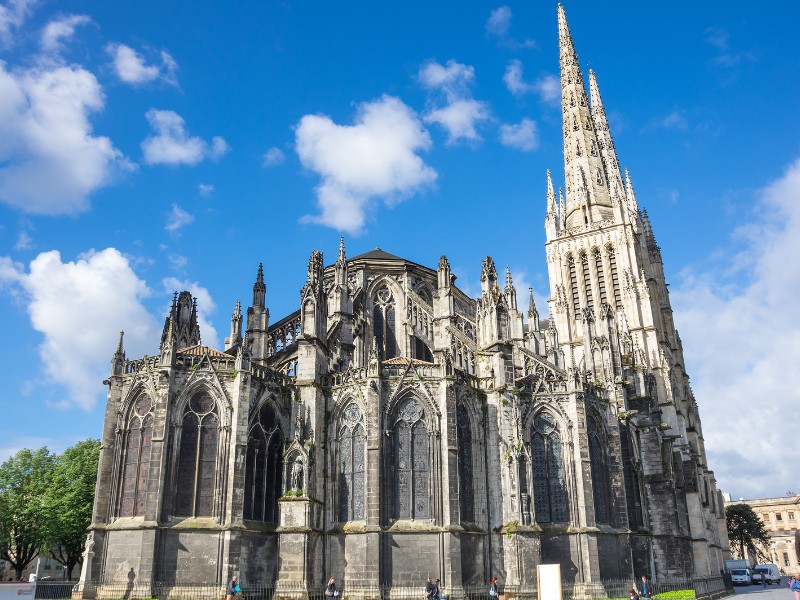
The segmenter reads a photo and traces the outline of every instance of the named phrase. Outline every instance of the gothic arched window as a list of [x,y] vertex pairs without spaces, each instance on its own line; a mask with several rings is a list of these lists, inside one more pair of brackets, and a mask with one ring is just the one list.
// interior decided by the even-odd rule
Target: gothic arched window
[[583,280],[587,306],[590,309],[594,309],[594,305],[592,289],[592,284],[588,258],[584,252],[580,257],[582,265]]
[[601,426],[594,417],[589,417],[587,421],[587,427],[589,454],[591,470],[596,523],[609,523],[608,498],[608,475],[604,448],[605,442]]
[[373,330],[380,359],[383,360],[397,356],[395,305],[395,300],[389,289],[384,285],[379,288],[373,296]]
[[216,471],[217,451],[219,432],[219,420],[215,401],[208,392],[201,392],[194,395],[186,405],[182,419],[178,464],[176,504],[175,514],[179,516],[200,517],[212,516],[213,512]]
[[407,399],[397,413],[394,429],[394,454],[393,459],[395,479],[395,519],[411,519],[430,518],[429,498],[430,492],[429,467],[429,444],[427,428],[423,420],[424,414],[422,409],[414,399]]
[[148,395],[142,395],[137,399],[132,408],[124,435],[124,450],[120,499],[119,516],[126,517],[143,515],[145,511],[153,426],[152,403]]
[[472,435],[469,415],[464,405],[459,405],[457,409],[457,434],[458,456],[458,481],[461,522],[471,522],[475,521],[474,512],[474,495],[472,449]]
[[278,523],[278,500],[281,494],[281,472],[283,448],[283,436],[272,408],[266,402],[254,417],[249,429],[245,467],[245,492],[243,512],[244,519],[273,523]]
[[534,496],[535,517],[538,522],[565,522],[569,520],[569,511],[567,503],[566,483],[560,431],[552,414],[546,411],[542,411],[534,417],[531,433],[532,468]]
[[600,304],[607,303],[607,293],[605,285],[605,279],[603,266],[601,252],[595,247],[594,251],[595,269],[597,274],[597,278],[600,296]]
[[365,446],[366,438],[361,411],[355,403],[351,403],[344,411],[343,421],[339,433],[339,521],[363,520],[365,516],[364,506],[365,484]]
[[498,335],[501,340],[505,340],[510,338],[510,327],[509,316],[505,309],[498,307],[497,310],[497,317]]
[[575,318],[580,314],[580,301],[576,270],[574,257],[570,254],[568,257],[568,265],[570,285],[571,293],[572,297],[573,311]]
[[621,293],[618,275],[616,257],[613,248],[608,248],[608,258],[609,262],[611,279],[614,297],[614,304],[617,309],[621,309],[622,307]]

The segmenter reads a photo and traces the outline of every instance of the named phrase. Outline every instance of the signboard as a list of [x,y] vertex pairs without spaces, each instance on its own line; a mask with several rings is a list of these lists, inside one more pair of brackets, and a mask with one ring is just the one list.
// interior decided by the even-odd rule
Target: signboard
[[9,600],[13,599],[17,600],[22,599],[28,599],[33,600],[35,597],[36,583],[12,582],[14,583],[0,583],[0,600]]
[[561,600],[562,594],[560,568],[560,564],[539,564],[537,567],[537,578],[538,600]]

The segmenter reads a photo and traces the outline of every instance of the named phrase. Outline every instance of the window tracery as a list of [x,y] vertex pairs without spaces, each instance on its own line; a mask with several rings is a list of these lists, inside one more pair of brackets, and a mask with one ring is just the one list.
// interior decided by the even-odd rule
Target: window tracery
[[361,520],[365,518],[364,504],[365,490],[365,452],[366,438],[361,411],[355,403],[351,403],[344,411],[342,424],[339,433],[339,521]]
[[153,427],[152,402],[148,395],[142,394],[133,405],[129,416],[125,433],[125,441],[119,510],[119,516],[125,517],[140,516],[145,513]]
[[394,427],[394,449],[395,495],[396,500],[395,519],[411,519],[430,518],[429,498],[430,483],[429,478],[429,442],[427,428],[423,420],[424,412],[415,399],[407,399],[398,411]]
[[270,405],[265,403],[259,410],[252,421],[249,431],[245,465],[245,493],[243,515],[245,519],[273,523],[278,523],[278,500],[281,494],[281,474],[284,437],[274,412]]
[[198,517],[212,516],[213,508],[219,426],[216,404],[208,392],[201,392],[194,395],[186,405],[183,412],[180,440],[175,514],[179,516]]
[[373,330],[380,359],[383,360],[397,356],[396,327],[396,320],[395,315],[396,311],[395,300],[391,292],[385,284],[377,289],[373,297]]
[[458,451],[459,493],[460,513],[462,522],[471,522],[475,521],[474,512],[474,495],[472,445],[472,436],[470,418],[465,405],[459,405],[457,409],[457,429]]
[[565,474],[560,431],[553,415],[547,411],[542,411],[534,417],[531,432],[531,445],[534,497],[535,517],[538,522],[565,522],[569,520]]
[[595,513],[595,518],[598,523],[609,523],[608,500],[608,477],[604,446],[604,437],[600,426],[595,417],[589,417],[587,421],[587,427],[589,454],[591,467]]

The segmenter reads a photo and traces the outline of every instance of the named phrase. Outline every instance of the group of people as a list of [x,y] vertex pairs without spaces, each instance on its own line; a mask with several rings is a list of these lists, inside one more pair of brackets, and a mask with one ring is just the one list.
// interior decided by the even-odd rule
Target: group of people
[[646,576],[641,576],[641,591],[634,587],[629,590],[629,594],[630,600],[638,600],[641,598],[650,598],[650,588],[649,583]]
[[425,590],[426,600],[442,600],[441,585],[441,581],[438,577],[434,582],[429,576],[426,583]]

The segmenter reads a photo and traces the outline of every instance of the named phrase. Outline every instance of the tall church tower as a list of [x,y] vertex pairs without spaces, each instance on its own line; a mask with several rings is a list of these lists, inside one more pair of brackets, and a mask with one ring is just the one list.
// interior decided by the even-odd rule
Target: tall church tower
[[[624,183],[595,74],[590,70],[588,96],[563,6],[558,6],[558,20],[566,197],[557,204],[551,176],[547,174],[546,252],[551,290],[549,302],[552,322],[557,332],[558,359],[578,386],[593,386],[602,390],[638,443],[637,455],[662,457],[660,461],[640,459],[644,482],[626,482],[626,486],[640,486],[645,495],[641,526],[655,534],[691,535],[694,567],[707,572],[717,572],[708,548],[728,541],[719,541],[707,507],[715,502],[713,473],[708,470],[696,405],[684,367],[682,347],[676,331],[660,253],[646,211],[640,211],[627,170]],[[647,508],[672,504],[677,513],[698,514],[686,522]],[[656,547],[651,560],[662,559],[670,552]],[[675,486],[684,490],[686,507],[682,506],[684,495],[673,495]]]

